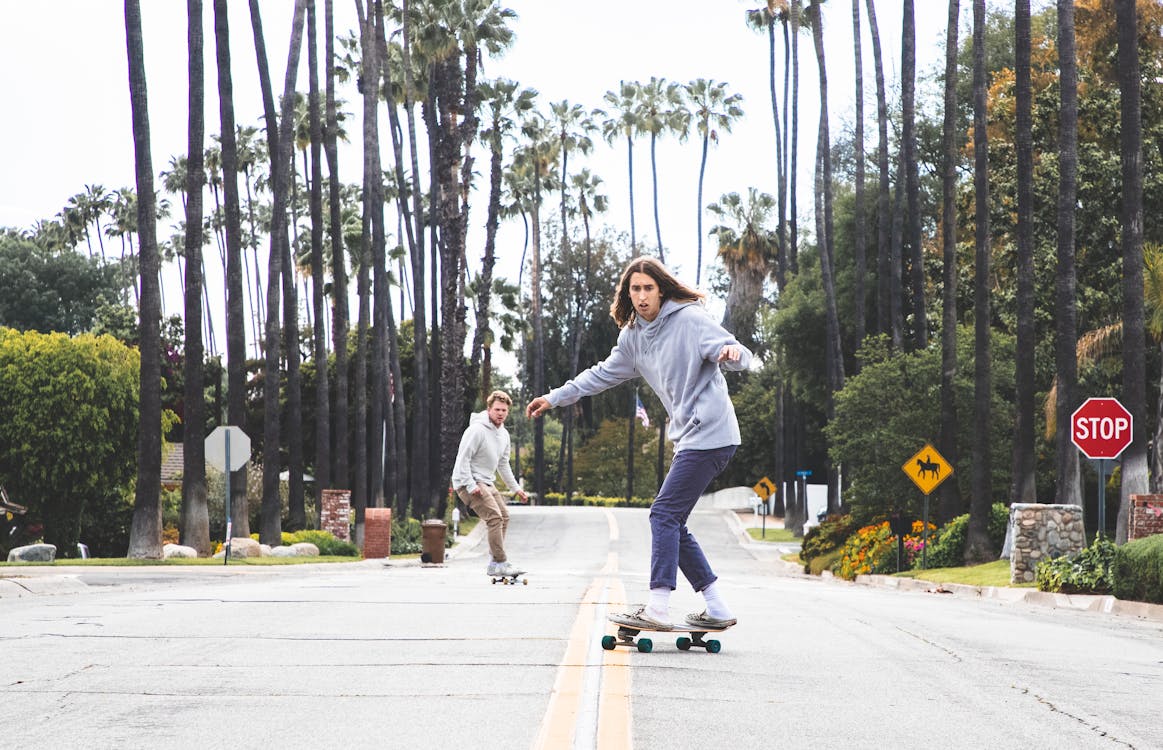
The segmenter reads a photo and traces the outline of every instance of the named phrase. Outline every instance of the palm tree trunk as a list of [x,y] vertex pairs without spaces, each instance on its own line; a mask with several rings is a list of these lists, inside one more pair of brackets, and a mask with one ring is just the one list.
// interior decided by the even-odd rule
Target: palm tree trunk
[[322,148],[323,142],[322,119],[320,115],[316,7],[315,0],[309,0],[307,8],[307,25],[311,169],[311,193],[310,197],[311,237],[312,296],[315,313],[313,324],[313,356],[315,367],[315,423],[314,498],[317,519],[321,510],[322,489],[331,485],[330,470],[330,387],[324,307],[325,282],[324,273],[322,189]]
[[883,334],[890,334],[892,330],[890,301],[892,297],[891,274],[890,226],[891,222],[889,158],[888,153],[888,112],[881,43],[877,24],[874,0],[866,0],[873,51],[876,84],[878,139],[877,161],[879,177],[877,207],[878,253],[877,290],[877,330]]
[[1118,34],[1118,74],[1121,96],[1122,225],[1124,338],[1123,349],[1123,387],[1125,404],[1133,419],[1133,440],[1122,456],[1122,478],[1115,541],[1121,544],[1127,540],[1130,496],[1148,492],[1146,412],[1145,316],[1143,294],[1143,160],[1141,116],[1141,83],[1138,55],[1138,32],[1137,9],[1134,0],[1115,0]]
[[986,562],[992,555],[988,533],[988,523],[992,500],[991,484],[992,472],[990,429],[992,393],[991,384],[990,307],[990,240],[988,147],[987,130],[987,90],[984,43],[985,31],[985,0],[973,0],[973,57],[975,193],[975,319],[974,422],[970,512],[965,553],[966,564]]
[[1055,454],[1057,503],[1081,505],[1079,453],[1072,442],[1070,431],[1071,416],[1076,407],[1077,373],[1077,311],[1075,257],[1075,209],[1077,198],[1077,146],[1078,124],[1077,71],[1074,19],[1074,0],[1058,0],[1057,9],[1060,86],[1059,156],[1059,183],[1057,213],[1057,266],[1055,276],[1055,366],[1057,381]]
[[[470,371],[471,380],[483,401],[488,395],[488,389],[481,377],[480,366],[485,344],[486,334],[489,329],[489,317],[495,259],[496,234],[499,225],[503,164],[503,150],[498,134],[492,142],[490,165],[490,188],[486,222],[486,236],[484,252],[482,259],[479,287],[477,291],[476,324],[471,352]],[[493,130],[496,134],[498,125],[494,123]]]
[[[246,422],[245,364],[245,327],[239,197],[237,180],[238,164],[230,62],[228,17],[226,0],[214,0],[214,10],[220,110],[221,158],[226,241],[227,352],[228,372],[227,381],[228,405],[227,424],[242,427]],[[247,504],[247,472],[244,466],[231,477],[231,517],[228,521],[234,535],[241,537],[249,536],[249,514]]]
[[776,268],[776,283],[781,292],[786,286],[788,267],[786,227],[787,176],[787,125],[788,109],[787,105],[790,70],[788,59],[790,52],[788,41],[787,12],[781,14],[785,57],[784,62],[783,98],[784,102],[782,131],[777,111],[775,71],[774,24],[775,16],[769,14],[770,80],[771,94],[773,101],[773,117],[776,134],[778,219],[777,238],[779,247]]
[[907,242],[910,252],[914,338],[915,347],[919,351],[926,349],[928,338],[926,315],[923,255],[920,224],[919,184],[915,119],[915,24],[913,0],[905,0],[903,7],[902,40],[902,147],[906,175],[907,215]]
[[288,183],[293,159],[293,142],[294,92],[305,17],[305,0],[296,0],[277,135],[274,131],[273,100],[265,49],[262,43],[261,23],[256,0],[251,0],[252,17],[261,82],[267,69],[263,94],[272,163],[272,198],[271,247],[268,265],[267,314],[265,329],[266,351],[263,393],[264,397],[263,486],[260,527],[260,541],[273,546],[281,543],[281,503],[279,493],[280,448],[281,444],[279,399],[281,386],[280,359],[280,279],[284,272],[283,261],[289,250],[287,211],[290,192]]
[[792,59],[792,121],[791,125],[790,172],[787,182],[790,193],[789,223],[790,237],[788,255],[788,266],[792,275],[798,274],[798,223],[797,208],[798,114],[799,88],[799,67],[798,42],[801,8],[799,0],[790,0]]
[[325,0],[326,118],[324,149],[329,166],[329,227],[331,243],[332,277],[332,333],[335,356],[335,398],[332,428],[333,444],[331,482],[326,485],[319,481],[319,487],[350,488],[350,475],[348,461],[348,350],[347,341],[349,330],[348,283],[341,217],[340,181],[338,171],[338,127],[335,85],[333,0]]
[[202,0],[187,0],[188,32],[189,107],[185,215],[185,228],[184,339],[185,357],[183,369],[185,409],[184,413],[182,499],[179,543],[197,549],[199,556],[208,556],[211,552],[204,444],[206,415],[206,404],[203,378],[202,303],[203,286],[202,267],[202,219],[205,176],[203,160],[204,136],[204,86]]
[[636,238],[636,229],[634,203],[633,178],[633,137],[628,128],[627,139],[629,194],[630,217],[631,229],[631,255],[637,257]]
[[[540,208],[541,194],[539,153],[535,157],[535,185],[531,208],[532,251],[530,292],[534,347],[533,358],[533,393],[545,393],[544,329],[541,294],[542,287]],[[534,468],[535,490],[539,502],[544,497],[545,487],[544,424],[544,417],[538,417],[534,422]]]
[[[858,351],[863,342],[866,328],[866,299],[865,286],[866,262],[865,206],[864,183],[865,177],[863,75],[860,12],[860,0],[852,0],[852,12],[854,39],[855,114],[855,205],[854,234],[855,274],[853,294],[854,308],[853,352]],[[859,358],[856,365],[859,369]]]
[[161,368],[159,262],[156,235],[156,213],[146,81],[139,0],[126,0],[124,5],[135,160],[136,187],[138,195],[138,224],[141,291],[139,331],[140,365],[140,417],[137,452],[138,464],[133,518],[127,557],[156,559],[161,557],[161,516],[160,493],[161,451]]
[[[957,221],[956,206],[958,142],[957,135],[957,56],[959,49],[959,0],[948,0],[944,102],[942,183],[942,246],[944,285],[942,300],[941,430],[940,437],[940,452],[954,466],[958,461],[958,414],[956,408],[955,378],[957,371],[957,292],[959,276],[957,266]],[[963,503],[957,481],[942,483],[938,518],[945,522],[963,513]]]
[[664,249],[662,244],[658,206],[658,188],[656,154],[656,148],[657,134],[651,133],[651,155],[653,198],[653,209],[659,260],[665,264],[665,258]]
[[703,187],[709,142],[710,126],[703,136],[697,192],[697,239],[696,287],[700,285],[701,281],[702,255],[703,225]]
[[1033,151],[1031,73],[1030,62],[1031,51],[1030,0],[1015,0],[1016,145],[1017,151],[1017,226],[1018,278],[1016,347],[1023,355],[1016,358],[1016,375],[1017,407],[1016,411],[1012,502],[1036,503],[1035,466],[1035,378],[1033,354],[1035,350],[1033,228]]

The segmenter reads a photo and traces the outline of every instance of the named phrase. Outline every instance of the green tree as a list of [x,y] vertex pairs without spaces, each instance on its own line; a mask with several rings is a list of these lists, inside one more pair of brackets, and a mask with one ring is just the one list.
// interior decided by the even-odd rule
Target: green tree
[[[45,334],[0,328],[0,482],[29,510],[28,521],[44,523],[46,541],[56,545],[59,557],[75,557],[82,513],[89,499],[108,498],[110,488],[128,488],[137,467],[134,448],[137,439],[140,359],[137,352],[109,336]],[[160,555],[160,511],[156,545]]]
[[767,227],[776,198],[749,187],[746,203],[735,191],[722,196],[719,201],[708,206],[708,210],[720,223],[710,229],[718,244],[718,253],[727,271],[730,285],[727,297],[723,325],[751,349],[755,344],[756,316],[763,298],[763,285],[778,251],[776,234]]
[[640,95],[641,83],[620,81],[618,91],[607,91],[602,98],[611,109],[609,113],[599,109],[594,112],[594,118],[605,118],[600,125],[603,137],[612,146],[615,140],[625,137],[627,146],[630,224],[630,242],[632,255],[637,255],[633,178],[633,143],[635,135],[641,132],[641,123],[637,103]]
[[[627,440],[625,419],[612,419],[603,421],[594,435],[577,449],[574,461],[575,478],[578,492],[583,494],[616,497],[624,495],[626,486],[625,453]],[[656,429],[645,428],[635,419],[635,450],[639,460],[635,460],[634,487],[635,496],[644,497],[655,495],[659,489],[656,473],[655,459],[658,449],[658,433]],[[667,445],[665,463],[667,467],[673,455],[673,446]],[[619,395],[626,396],[622,389],[618,389]]]
[[[703,185],[709,145],[719,141],[719,130],[730,132],[733,122],[743,116],[742,95],[728,93],[727,84],[701,78],[688,82],[685,93],[691,106],[696,129],[701,138],[702,145],[697,194],[697,240],[696,287],[701,283],[703,227]],[[776,104],[773,97],[773,109]],[[777,142],[779,133],[777,124]]]
[[656,156],[656,146],[658,137],[673,133],[683,140],[687,137],[691,115],[683,100],[681,87],[662,78],[653,77],[638,88],[638,126],[642,131],[650,134],[650,143],[653,195],[653,204],[658,257],[665,264],[665,250],[662,242],[658,206],[658,172]]

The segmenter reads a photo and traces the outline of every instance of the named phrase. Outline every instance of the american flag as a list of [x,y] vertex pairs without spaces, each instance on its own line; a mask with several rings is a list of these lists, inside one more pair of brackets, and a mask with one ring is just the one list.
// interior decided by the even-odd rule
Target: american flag
[[644,428],[650,428],[650,423],[649,418],[644,406],[639,398],[636,395],[636,407],[635,418],[640,419]]

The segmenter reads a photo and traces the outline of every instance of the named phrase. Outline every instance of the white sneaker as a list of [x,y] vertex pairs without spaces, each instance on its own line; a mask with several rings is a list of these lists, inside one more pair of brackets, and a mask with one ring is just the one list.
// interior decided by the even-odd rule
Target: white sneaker
[[526,571],[517,567],[506,561],[501,563],[496,564],[495,572],[491,573],[493,575],[504,577],[516,576],[524,574]]
[[496,576],[499,564],[495,562],[491,561],[488,565],[487,570],[487,575],[492,576]]

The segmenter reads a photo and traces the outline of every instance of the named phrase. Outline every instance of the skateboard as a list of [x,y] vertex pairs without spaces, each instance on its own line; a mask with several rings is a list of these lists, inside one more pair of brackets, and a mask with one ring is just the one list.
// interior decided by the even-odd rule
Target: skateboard
[[515,585],[518,583],[525,585],[529,584],[524,572],[519,574],[511,575],[490,575],[492,584],[501,583],[507,585]]
[[607,635],[602,638],[601,645],[604,650],[612,651],[619,646],[633,647],[642,653],[650,653],[653,649],[653,640],[648,637],[636,637],[642,632],[657,632],[661,633],[678,632],[686,632],[690,636],[679,636],[676,640],[676,645],[679,650],[686,651],[694,647],[704,648],[708,653],[718,653],[721,649],[721,642],[716,639],[703,639],[710,633],[719,633],[728,628],[695,630],[689,624],[676,624],[672,630],[665,630],[646,628],[635,628],[619,624],[612,620],[618,627],[617,636]]

